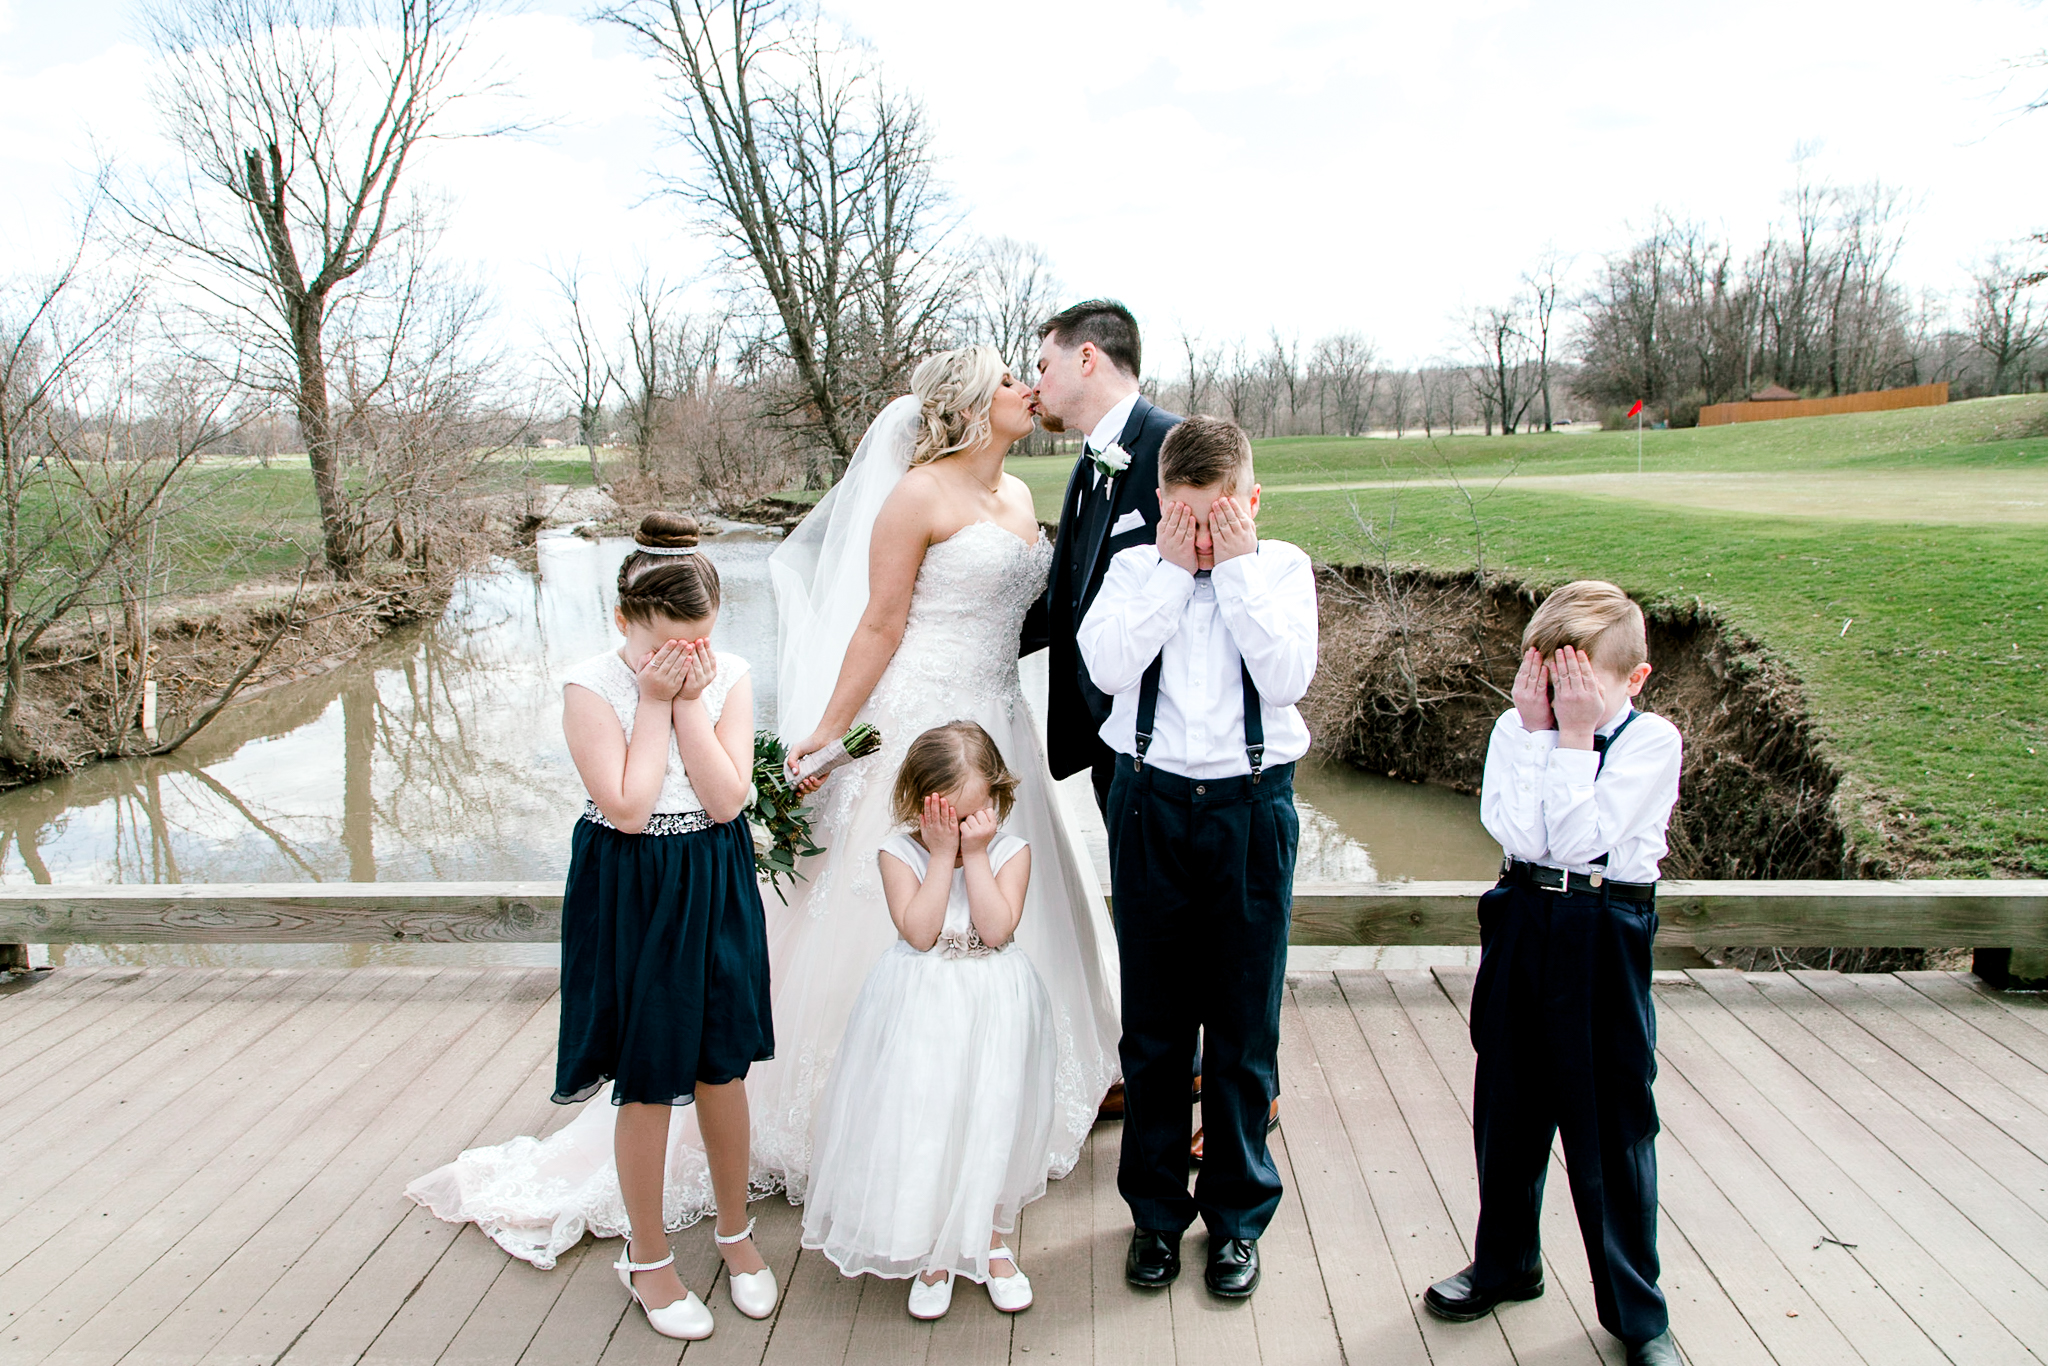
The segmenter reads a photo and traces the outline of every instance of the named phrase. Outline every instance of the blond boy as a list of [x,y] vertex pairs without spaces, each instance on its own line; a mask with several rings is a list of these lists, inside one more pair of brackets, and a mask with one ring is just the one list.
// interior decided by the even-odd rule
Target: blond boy
[[1551,593],[1529,622],[1511,708],[1492,732],[1482,784],[1482,822],[1504,848],[1503,876],[1479,903],[1482,957],[1472,1005],[1471,1035],[1477,1054],[1473,1115],[1481,1205],[1472,1265],[1428,1289],[1424,1304],[1440,1318],[1478,1319],[1499,1304],[1543,1294],[1537,1222],[1553,1138],[1561,1135],[1573,1199],[1593,1277],[1597,1318],[1625,1344],[1627,1362],[1676,1366],[1656,1251],[1654,1010],[1650,990],[1658,867],[1678,790],[1682,743],[1672,723],[1632,705],[1650,672],[1642,611],[1611,583],[1580,580]]

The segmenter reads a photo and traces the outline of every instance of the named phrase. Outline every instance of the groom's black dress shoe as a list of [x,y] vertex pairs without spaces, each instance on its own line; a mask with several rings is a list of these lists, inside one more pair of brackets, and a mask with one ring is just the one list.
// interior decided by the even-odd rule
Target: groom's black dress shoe
[[1627,1366],[1681,1366],[1681,1356],[1668,1330],[1652,1339],[1641,1343],[1628,1345],[1626,1353]]
[[1469,1266],[1461,1272],[1429,1287],[1423,1297],[1426,1308],[1436,1317],[1453,1322],[1472,1321],[1484,1316],[1502,1302],[1531,1300],[1543,1295],[1544,1287],[1540,1269],[1502,1283],[1486,1287],[1474,1286],[1472,1279],[1473,1268]]
[[1224,1298],[1246,1298],[1256,1289],[1260,1276],[1260,1264],[1256,1239],[1218,1238],[1211,1236],[1204,1281],[1211,1293]]
[[1127,1255],[1126,1268],[1127,1282],[1135,1287],[1151,1289],[1166,1287],[1176,1279],[1180,1270],[1180,1234],[1139,1228],[1134,1230]]

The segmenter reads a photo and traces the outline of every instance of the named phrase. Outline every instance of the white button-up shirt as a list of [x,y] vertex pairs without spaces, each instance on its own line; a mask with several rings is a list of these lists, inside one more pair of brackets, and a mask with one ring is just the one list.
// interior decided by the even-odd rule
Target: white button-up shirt
[[[1530,733],[1512,708],[1498,719],[1491,736],[1482,780],[1481,821],[1509,857],[1586,874],[1598,871],[1617,881],[1655,883],[1667,846],[1665,833],[1679,790],[1683,740],[1675,726],[1656,713],[1642,712],[1607,752],[1604,767],[1596,751],[1559,748],[1557,730]],[[1612,736],[1627,716],[1626,707],[1595,732]],[[1602,854],[1609,856],[1604,866],[1593,862]]]
[[1136,755],[1136,720],[1142,676],[1155,657],[1163,658],[1160,692],[1146,764],[1193,779],[1248,775],[1240,663],[1248,669],[1260,695],[1264,735],[1263,767],[1270,768],[1302,758],[1311,738],[1295,704],[1306,691],[1317,664],[1318,622],[1314,573],[1307,554],[1286,541],[1260,540],[1254,553],[1223,561],[1208,575],[1196,576],[1162,559],[1154,545],[1135,546],[1116,554],[1077,634],[1080,653],[1096,686],[1113,698],[1112,713],[1098,733],[1106,745],[1125,756]]
[[[1118,441],[1140,395],[1138,391],[1134,391],[1106,412],[1086,438],[1087,447],[1097,453],[1105,451],[1109,445]],[[1091,486],[1099,488],[1103,481],[1103,473],[1100,467],[1091,463]]]

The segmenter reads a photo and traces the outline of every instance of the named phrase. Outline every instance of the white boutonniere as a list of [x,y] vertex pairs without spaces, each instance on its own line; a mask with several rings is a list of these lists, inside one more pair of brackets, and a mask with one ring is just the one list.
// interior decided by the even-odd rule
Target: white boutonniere
[[1130,455],[1118,442],[1111,442],[1101,451],[1094,454],[1093,461],[1098,470],[1105,478],[1112,477],[1124,471],[1130,463]]

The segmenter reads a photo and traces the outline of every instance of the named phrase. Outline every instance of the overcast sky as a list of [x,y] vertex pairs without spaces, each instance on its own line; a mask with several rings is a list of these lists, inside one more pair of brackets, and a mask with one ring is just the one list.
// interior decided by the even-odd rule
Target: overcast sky
[[[1181,326],[1210,339],[1363,331],[1390,360],[1425,359],[1455,346],[1455,315],[1506,294],[1547,243],[1577,258],[1580,283],[1661,206],[1751,245],[1778,212],[1803,145],[1810,174],[1847,183],[1881,177],[1916,197],[1901,274],[1914,287],[1959,289],[1976,257],[2048,227],[2048,113],[2014,117],[2022,96],[2048,84],[2048,69],[2009,82],[2006,60],[2048,48],[2048,8],[2018,0],[1719,0],[1712,5],[1615,0],[1283,0],[1279,3],[1055,0],[1008,9],[951,0],[866,0],[826,8],[871,45],[886,78],[925,100],[937,130],[943,172],[971,231],[1038,242],[1074,296],[1116,294],[1138,311],[1162,368]],[[523,139],[440,146],[419,170],[453,202],[448,249],[486,268],[513,336],[548,309],[543,262],[579,256],[594,270],[626,269],[645,256],[677,276],[704,269],[708,255],[674,207],[646,199],[652,168],[683,165],[664,137],[652,72],[622,35],[582,21],[585,4],[539,2],[477,35],[549,130]],[[136,170],[164,161],[145,91],[151,69],[126,0],[0,0],[0,272],[31,266],[60,244],[63,219],[96,146]]]

